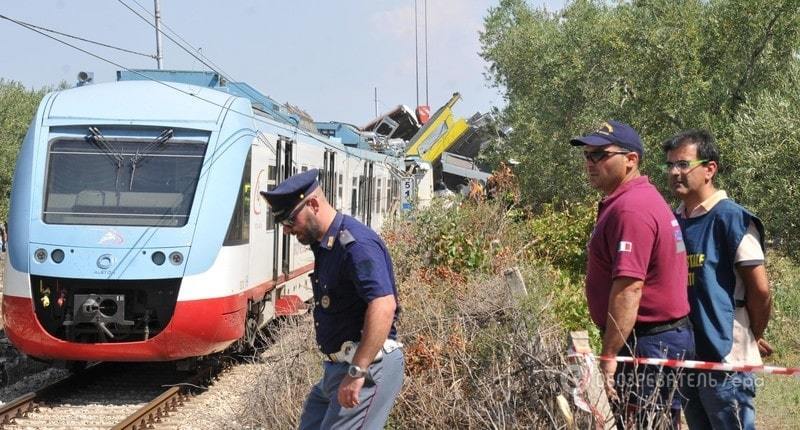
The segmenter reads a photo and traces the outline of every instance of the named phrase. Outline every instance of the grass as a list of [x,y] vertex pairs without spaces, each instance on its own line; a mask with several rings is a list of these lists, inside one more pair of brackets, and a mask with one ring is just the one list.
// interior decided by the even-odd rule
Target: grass
[[[771,252],[768,256],[768,271],[774,306],[772,317],[767,330],[766,339],[775,347],[775,354],[766,360],[766,364],[781,366],[800,367],[800,331],[798,327],[800,320],[800,265],[788,258]],[[757,422],[761,428],[780,429],[796,429],[800,420],[800,378],[770,375],[765,375],[759,378],[761,383],[757,389],[756,404]]]

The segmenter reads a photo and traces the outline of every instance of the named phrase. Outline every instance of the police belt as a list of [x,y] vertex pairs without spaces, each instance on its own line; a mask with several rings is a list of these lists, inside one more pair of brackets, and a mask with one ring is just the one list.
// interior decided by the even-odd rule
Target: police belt
[[[360,342],[346,341],[342,345],[339,351],[329,354],[323,354],[323,360],[336,363],[344,362],[351,363]],[[388,354],[403,347],[403,344],[393,339],[387,339],[376,355],[372,363],[378,362],[382,360],[384,354]]]
[[674,329],[687,327],[691,324],[688,316],[684,316],[684,317],[673,320],[662,322],[639,322],[634,325],[633,332],[638,336],[645,336],[654,335]]

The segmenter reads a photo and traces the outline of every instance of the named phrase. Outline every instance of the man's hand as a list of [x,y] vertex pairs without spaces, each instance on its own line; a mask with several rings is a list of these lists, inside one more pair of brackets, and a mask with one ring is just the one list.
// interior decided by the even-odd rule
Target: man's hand
[[602,359],[599,366],[602,374],[604,384],[604,388],[609,399],[610,402],[619,401],[618,395],[614,387],[615,374],[617,366],[617,362],[613,358],[608,360]]
[[339,386],[338,395],[338,401],[341,406],[345,408],[353,408],[359,404],[359,395],[360,391],[363,386],[365,379],[364,377],[358,378],[353,378],[349,375],[345,375]]
[[770,357],[774,351],[773,347],[763,338],[758,338],[757,341],[759,352],[762,358]]

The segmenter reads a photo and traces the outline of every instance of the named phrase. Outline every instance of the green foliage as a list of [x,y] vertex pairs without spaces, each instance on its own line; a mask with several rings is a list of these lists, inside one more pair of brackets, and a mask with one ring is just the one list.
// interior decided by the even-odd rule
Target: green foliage
[[499,204],[487,204],[475,205],[464,202],[460,207],[455,201],[437,199],[430,208],[417,213],[415,221],[419,230],[413,235],[420,240],[410,252],[428,256],[428,265],[446,267],[457,273],[489,268],[496,246],[494,249],[491,241],[496,241],[500,233],[500,225],[514,221],[501,209]]
[[43,89],[36,91],[27,90],[19,83],[0,79],[0,219],[6,219],[8,210],[8,202],[10,194],[13,173],[17,154],[28,127],[39,103],[47,90]]
[[562,210],[558,210],[551,205],[544,205],[543,210],[529,221],[529,228],[534,239],[531,249],[536,259],[547,261],[565,272],[573,279],[581,279],[585,271],[586,257],[586,246],[596,218],[596,205],[588,203],[567,204]]
[[720,146],[726,149],[722,163],[728,168],[723,171],[720,178],[733,198],[752,210],[763,219],[768,236],[778,248],[800,261],[800,185],[797,180],[800,167],[800,88],[797,84],[800,80],[800,67],[795,67],[790,75],[791,80],[774,91],[755,98],[743,108],[737,116],[730,138],[720,142]]
[[[745,102],[785,82],[788,70],[797,62],[794,53],[800,44],[800,2],[793,0],[776,1],[768,0],[656,0],[610,3],[605,1],[574,0],[556,14],[532,8],[525,0],[501,0],[498,6],[490,10],[481,39],[483,56],[490,64],[490,76],[495,84],[505,90],[508,101],[503,120],[516,130],[507,144],[509,155],[521,160],[523,168],[519,173],[526,200],[534,205],[584,200],[587,190],[585,179],[575,173],[582,170],[582,160],[567,143],[570,137],[592,130],[603,120],[615,118],[629,123],[640,132],[646,145],[644,172],[656,172],[654,165],[663,159],[658,143],[683,128],[707,127],[725,140]],[[662,181],[663,175],[652,175]]]
[[[443,286],[450,281],[459,284],[472,277],[500,273],[509,267],[518,266],[526,280],[530,301],[525,305],[529,311],[537,314],[543,311],[568,330],[584,330],[592,328],[584,293],[585,249],[596,215],[595,203],[573,204],[560,210],[549,204],[538,214],[522,218],[515,209],[507,210],[502,202],[492,201],[476,204],[464,201],[459,204],[449,200],[435,200],[430,208],[417,212],[412,223],[399,223],[384,231],[384,236],[391,248],[397,274],[400,280],[416,279],[412,272],[424,272],[430,267],[447,268],[432,275],[439,283],[439,287],[428,295],[443,304],[443,311],[452,305],[452,291]],[[453,279],[454,274],[461,274],[459,279]],[[593,339],[599,339],[595,331]]]

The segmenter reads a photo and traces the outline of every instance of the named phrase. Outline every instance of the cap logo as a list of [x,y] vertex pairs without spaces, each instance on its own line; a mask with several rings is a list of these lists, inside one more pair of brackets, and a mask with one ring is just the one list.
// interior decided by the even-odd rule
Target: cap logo
[[602,125],[596,132],[597,133],[605,135],[609,135],[613,134],[614,130],[612,124],[611,126],[608,122],[604,122]]

